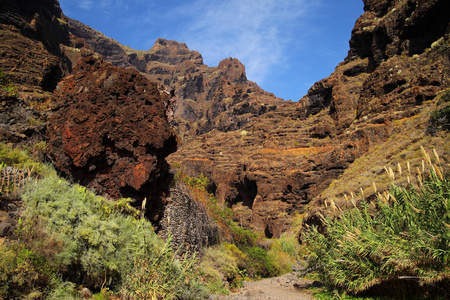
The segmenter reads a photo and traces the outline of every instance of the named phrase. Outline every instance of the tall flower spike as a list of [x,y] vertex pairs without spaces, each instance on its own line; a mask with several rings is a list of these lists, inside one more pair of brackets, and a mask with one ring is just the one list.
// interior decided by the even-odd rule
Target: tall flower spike
[[395,176],[394,172],[390,166],[389,168],[389,175],[391,179],[391,180],[395,180]]
[[427,154],[424,148],[422,147],[424,146],[420,146],[420,149],[422,153],[422,156],[426,159],[427,158]]
[[434,165],[436,174],[437,174],[441,181],[442,181],[444,180],[443,175],[439,167],[440,166]]
[[417,169],[417,175],[418,177],[422,177],[422,173],[418,167],[417,167],[416,171]]
[[435,156],[437,163],[440,163],[439,155],[438,154],[434,148],[433,147],[433,152]]
[[351,201],[354,207],[356,207],[356,204],[353,192],[349,192],[351,193]]

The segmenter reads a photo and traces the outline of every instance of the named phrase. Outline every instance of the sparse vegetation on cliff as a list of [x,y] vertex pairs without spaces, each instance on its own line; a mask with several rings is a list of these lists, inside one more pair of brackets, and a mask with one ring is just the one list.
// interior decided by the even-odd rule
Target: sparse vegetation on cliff
[[7,75],[0,70],[0,96],[16,96],[17,94],[17,89],[11,82]]
[[450,131],[450,105],[447,104],[450,102],[450,89],[446,89],[441,95],[437,97],[438,99],[438,104],[447,105],[436,110],[431,112],[426,133],[432,135],[436,134],[440,130]]

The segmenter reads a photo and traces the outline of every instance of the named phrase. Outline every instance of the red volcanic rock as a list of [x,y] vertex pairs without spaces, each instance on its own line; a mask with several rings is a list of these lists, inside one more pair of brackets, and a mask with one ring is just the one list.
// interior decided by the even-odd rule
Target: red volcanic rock
[[164,157],[176,150],[176,138],[167,121],[165,106],[169,99],[167,94],[159,92],[156,84],[150,82],[137,71],[120,69],[90,55],[82,58],[71,75],[64,78],[58,86],[54,94],[57,100],[57,109],[49,119],[47,136],[48,140],[48,153],[57,168],[64,173],[82,184],[94,189],[101,194],[106,194],[114,198],[125,197],[156,199],[155,186],[164,179],[167,169],[167,164]]

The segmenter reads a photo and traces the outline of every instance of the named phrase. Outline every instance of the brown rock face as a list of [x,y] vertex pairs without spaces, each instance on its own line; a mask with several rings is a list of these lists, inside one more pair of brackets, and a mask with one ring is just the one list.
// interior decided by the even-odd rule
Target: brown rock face
[[176,138],[167,121],[165,106],[168,100],[168,96],[159,92],[156,84],[149,82],[139,71],[119,69],[89,54],[81,60],[72,73],[61,81],[54,94],[57,102],[57,107],[49,120],[47,134],[49,155],[57,168],[76,181],[97,191],[115,198],[130,197],[140,200],[147,196],[150,213],[156,213],[161,204],[159,198],[165,184],[168,167],[164,157],[176,150]]
[[60,45],[69,45],[69,33],[67,24],[63,18],[62,12],[56,0],[35,1],[29,0],[3,0],[0,15],[0,50],[2,54],[0,67],[11,76],[12,82],[35,89],[52,92],[58,82],[66,71],[70,69],[70,66],[62,53]]
[[59,45],[69,45],[69,33],[67,24],[63,19],[62,13],[56,0],[1,0],[0,5],[0,71],[4,72],[14,85],[17,92],[17,96],[0,99],[0,140],[14,142],[23,142],[33,136],[43,136],[45,127],[45,111],[51,101],[51,94],[59,81],[71,68],[70,63],[62,52]]
[[[355,160],[369,154],[380,145],[393,151],[401,151],[412,144],[416,148],[421,141],[443,153],[447,152],[441,137],[429,142],[425,135],[424,118],[428,109],[436,106],[435,96],[449,86],[448,68],[449,64],[449,15],[441,12],[447,11],[448,1],[367,1],[365,13],[358,19],[352,34],[349,55],[328,78],[322,80],[313,85],[306,96],[297,103],[285,103],[277,106],[275,110],[252,119],[238,130],[222,133],[211,131],[182,146],[179,151],[169,157],[169,161],[178,161],[189,172],[195,175],[205,173],[215,184],[216,197],[233,208],[237,221],[244,225],[265,233],[267,237],[276,236],[290,227],[290,214],[311,211],[307,219],[311,224],[317,219],[313,212],[328,205],[326,200],[343,193],[337,186],[340,176],[350,183],[353,179],[345,174],[347,169],[353,167]],[[360,175],[373,176],[370,180],[359,178],[351,188],[357,190],[371,184],[378,172],[372,173],[361,166]],[[391,147],[402,139],[403,147]],[[429,36],[425,34],[428,23],[431,31]],[[367,165],[379,170],[373,161]],[[393,157],[394,153],[390,152],[381,157]]]
[[420,54],[434,42],[448,32],[449,18],[447,13],[450,8],[450,2],[440,0],[402,1],[387,1],[365,0],[364,13],[357,21],[350,41],[350,50],[346,61],[355,57],[364,58],[368,57],[370,62],[369,68],[375,68],[384,60],[395,55],[406,54],[411,56],[415,54]]

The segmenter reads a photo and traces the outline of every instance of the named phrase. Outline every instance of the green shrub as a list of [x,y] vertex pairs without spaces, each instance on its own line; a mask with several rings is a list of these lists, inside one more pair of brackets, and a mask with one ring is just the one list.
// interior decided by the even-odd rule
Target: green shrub
[[0,298],[4,297],[10,299],[15,299],[20,297],[37,298],[43,297],[51,285],[52,280],[58,271],[57,254],[62,248],[62,243],[43,231],[43,227],[41,223],[35,221],[33,222],[19,222],[17,233],[17,240],[8,240],[0,244]]
[[158,239],[150,223],[144,219],[139,219],[120,212],[135,215],[135,211],[129,211],[129,199],[124,199],[116,203],[110,203],[79,185],[72,185],[61,179],[53,177],[42,179],[36,184],[30,185],[23,197],[27,209],[25,215],[27,219],[39,218],[47,223],[46,229],[50,232],[55,232],[64,243],[64,247],[57,255],[58,268],[69,281],[86,286],[94,290],[107,287],[114,291],[121,290],[131,298],[135,296],[133,289],[138,287],[130,284],[142,276],[149,278],[157,273],[153,281],[141,287],[154,291],[159,295],[179,295],[185,288],[196,284],[191,272],[192,260],[186,260],[182,263],[175,259],[175,254],[169,251],[167,244]]
[[25,151],[18,149],[14,149],[10,146],[0,142],[0,162],[8,166],[12,166],[20,169],[27,168],[33,169],[38,168],[39,164],[29,157],[29,156]]
[[158,255],[139,255],[135,257],[132,270],[124,279],[120,293],[126,299],[176,299],[183,296],[183,299],[188,299],[194,297],[196,299],[207,298],[210,293],[200,285],[192,272],[193,266],[195,262],[195,258],[189,258],[185,257],[181,260],[174,260],[174,255],[172,252],[170,237],[161,249]]
[[157,252],[161,243],[156,237],[150,224],[144,220],[140,220],[115,213],[109,213],[102,198],[78,185],[71,185],[62,179],[54,178],[45,178],[34,185],[30,185],[23,198],[27,208],[26,214],[27,218],[40,218],[46,221],[50,232],[58,232],[66,247],[59,255],[61,266],[69,268],[68,274],[71,279],[78,283],[88,282],[91,288],[99,288],[106,283],[109,286],[119,283],[123,273],[127,274],[131,269],[134,255],[137,254]]
[[247,271],[251,278],[260,278],[273,277],[278,275],[277,269],[273,261],[269,256],[267,252],[263,249],[258,247],[253,247],[244,252],[247,254]]
[[442,175],[442,169],[432,163],[428,156],[427,163],[430,170],[430,178],[424,181],[420,175],[417,186],[404,187],[393,185],[390,191],[379,195],[377,201],[369,204],[365,203],[359,208],[354,208],[340,215],[338,219],[325,218],[326,232],[321,234],[315,226],[309,229],[304,239],[309,249],[309,266],[316,269],[316,277],[330,287],[353,293],[357,293],[380,286],[390,287],[391,293],[400,291],[406,293],[411,282],[424,287],[422,292],[426,294],[427,290],[438,290],[450,281],[450,184],[448,178]]
[[71,300],[78,299],[81,297],[78,297],[75,284],[71,282],[65,282],[60,279],[56,276],[52,283],[54,287],[52,291],[49,295],[47,299],[48,300]]
[[[207,177],[206,177],[202,172],[198,178],[194,177],[186,176],[183,177],[183,182],[187,185],[191,187],[201,188],[206,189],[209,183],[209,181]],[[181,174],[181,172],[178,173]]]
[[17,88],[13,85],[9,79],[6,74],[0,71],[0,96],[16,96],[17,94]]
[[256,233],[251,230],[240,227],[237,223],[232,221],[233,220],[228,220],[227,224],[229,228],[231,234],[233,238],[234,243],[240,248],[246,248],[254,246],[259,237],[257,233]]
[[431,113],[427,130],[427,133],[432,135],[437,133],[437,132],[441,130],[450,131],[450,105],[445,107]]
[[287,237],[283,236],[273,241],[268,252],[269,259],[270,258],[277,270],[277,275],[279,275],[290,272],[292,271],[292,267],[297,261],[299,257],[300,250],[300,246],[298,240],[295,236]]
[[244,261],[245,255],[235,246],[224,242],[223,244],[213,247],[205,249],[200,267],[203,273],[204,278],[213,293],[223,293],[225,286],[223,284],[227,282],[231,285],[235,285],[234,281],[236,280],[239,275],[239,267],[243,268],[242,262]]

